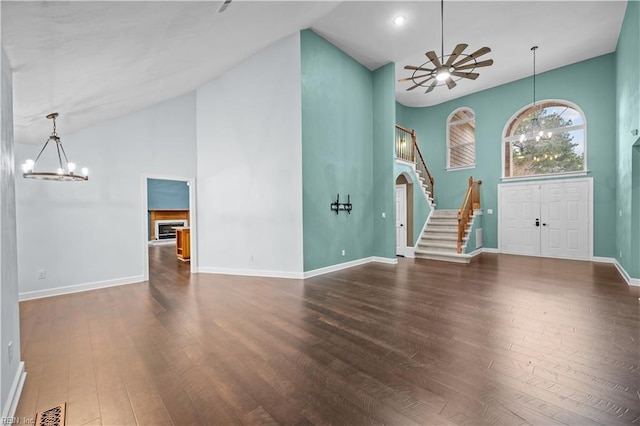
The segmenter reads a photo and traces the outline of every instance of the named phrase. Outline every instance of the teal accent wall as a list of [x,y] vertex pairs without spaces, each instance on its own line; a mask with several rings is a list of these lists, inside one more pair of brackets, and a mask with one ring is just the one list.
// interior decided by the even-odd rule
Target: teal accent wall
[[[373,173],[373,76],[371,71],[310,30],[303,30],[301,34],[303,203],[303,226],[304,270],[307,271],[371,256],[374,241],[373,224],[374,197],[372,181]],[[345,203],[349,193],[353,207],[351,214],[331,212],[330,205],[335,199],[338,192]],[[346,255],[340,255],[344,248]]]
[[[189,209],[189,192],[187,182],[183,181],[166,180],[162,179],[151,179],[150,177],[147,181],[147,205],[149,210],[160,209]],[[151,240],[151,231],[149,227],[148,232],[148,239]],[[148,213],[148,223],[150,223],[150,213]]]
[[421,232],[431,212],[431,208],[427,202],[426,197],[424,193],[419,180],[412,168],[406,165],[396,163],[395,168],[395,178],[402,174],[408,175],[410,180],[413,184],[413,239],[414,247],[418,243],[421,236]]
[[404,112],[407,107],[397,102],[396,103],[396,124],[402,125],[402,126],[406,127],[405,122]]
[[631,0],[628,3],[615,55],[616,84],[615,101],[617,115],[616,120],[616,143],[617,163],[615,212],[613,218],[616,223],[616,249],[614,255],[632,278],[640,278],[640,154],[640,138],[631,131],[640,127],[640,2]]
[[[495,214],[484,216],[484,247],[497,248],[497,187],[502,177],[501,140],[505,125],[516,111],[531,103],[532,81],[530,77],[430,107],[418,108],[398,107],[398,113],[405,121],[404,125],[416,130],[420,148],[435,180],[435,201],[439,208],[459,209],[466,191],[469,176],[483,180],[480,191],[483,211],[491,207]],[[614,54],[609,54],[537,75],[536,95],[539,100],[550,99],[563,99],[577,104],[585,114],[587,122],[587,157],[589,176],[594,176],[594,256],[613,257],[615,250],[616,161],[615,152],[615,81],[601,76],[613,75],[615,70]],[[446,119],[453,110],[464,106],[469,107],[476,112],[476,168],[446,172]]]
[[147,183],[148,209],[189,209],[189,192],[187,182],[170,180],[156,179],[147,179]]
[[[374,238],[373,255],[386,258],[395,258],[396,254],[395,215],[395,178],[394,174],[395,154],[395,144],[394,146],[396,115],[395,88],[395,68],[393,62],[379,68],[373,72],[373,182],[374,204],[373,212],[374,228]],[[386,218],[381,218],[384,211]]]

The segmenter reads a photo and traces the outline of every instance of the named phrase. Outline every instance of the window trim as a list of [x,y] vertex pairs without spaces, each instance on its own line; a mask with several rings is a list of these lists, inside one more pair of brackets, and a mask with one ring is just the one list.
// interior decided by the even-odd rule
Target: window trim
[[581,114],[583,120],[583,124],[573,126],[551,129],[554,134],[556,130],[569,131],[584,128],[584,154],[583,169],[578,171],[564,172],[522,176],[505,176],[505,146],[507,142],[518,140],[519,136],[505,136],[512,122],[525,111],[533,107],[534,103],[530,103],[522,107],[513,114],[506,122],[503,129],[501,141],[501,180],[516,180],[533,179],[553,177],[575,176],[578,174],[585,174],[589,173],[588,164],[588,125],[587,118],[583,110],[576,103],[563,99],[545,99],[541,100],[537,100],[535,104],[556,103],[560,103],[573,109]]
[[[448,116],[446,122],[446,159],[445,170],[448,171],[462,170],[471,169],[476,167],[476,159],[477,157],[475,149],[477,145],[475,130],[475,125],[473,126],[474,130],[474,140],[475,141],[456,145],[453,147],[459,147],[471,145],[474,145],[474,158],[473,163],[452,167],[450,161],[451,146],[450,141],[450,127],[453,125],[462,125],[473,121],[475,123],[477,117],[475,112],[471,107],[465,106],[461,106],[452,111]],[[469,118],[452,121],[452,119],[458,111],[468,110],[473,114],[473,118]]]

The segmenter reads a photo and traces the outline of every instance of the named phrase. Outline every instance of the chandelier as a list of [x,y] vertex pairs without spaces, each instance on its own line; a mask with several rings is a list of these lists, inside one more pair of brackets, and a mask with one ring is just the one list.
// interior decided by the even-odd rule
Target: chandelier
[[[27,159],[21,166],[24,178],[47,180],[76,181],[84,181],[88,180],[88,169],[84,167],[80,169],[80,174],[76,174],[76,164],[69,161],[56,130],[56,119],[59,113],[51,113],[45,117],[52,120],[53,124],[53,131],[44,144],[35,160]],[[55,142],[57,153],[58,162],[59,166],[56,171],[45,172],[41,171],[36,171],[36,166],[41,156],[51,141]]]
[[536,62],[536,51],[539,46],[534,46],[530,49],[533,53],[533,116],[531,119],[530,125],[528,130],[521,134],[519,141],[522,142],[533,142],[546,141],[551,140],[552,132],[545,132],[543,131],[539,121],[539,117],[542,112],[542,107],[536,112],[536,70],[535,66]]

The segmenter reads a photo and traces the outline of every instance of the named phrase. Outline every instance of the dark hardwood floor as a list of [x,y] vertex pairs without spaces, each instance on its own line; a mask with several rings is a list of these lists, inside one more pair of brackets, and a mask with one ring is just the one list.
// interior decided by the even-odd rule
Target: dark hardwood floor
[[189,265],[176,260],[171,246],[151,248],[151,278],[148,282],[21,303],[22,355],[28,375],[16,416],[32,418],[37,411],[67,400],[68,424],[181,424],[383,424],[619,425],[640,424],[640,288],[628,287],[612,265],[490,254],[484,254],[467,265],[401,258],[398,265],[370,264],[302,281],[218,275],[189,275]]

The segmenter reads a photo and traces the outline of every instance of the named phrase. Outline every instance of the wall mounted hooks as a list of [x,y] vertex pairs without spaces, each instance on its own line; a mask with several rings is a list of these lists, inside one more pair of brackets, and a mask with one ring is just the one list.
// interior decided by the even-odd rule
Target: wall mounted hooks
[[350,194],[348,194],[346,203],[340,203],[339,200],[339,192],[336,197],[336,201],[332,203],[331,204],[331,210],[336,212],[336,215],[338,215],[339,211],[346,211],[349,215],[352,209],[352,205],[350,201]]

